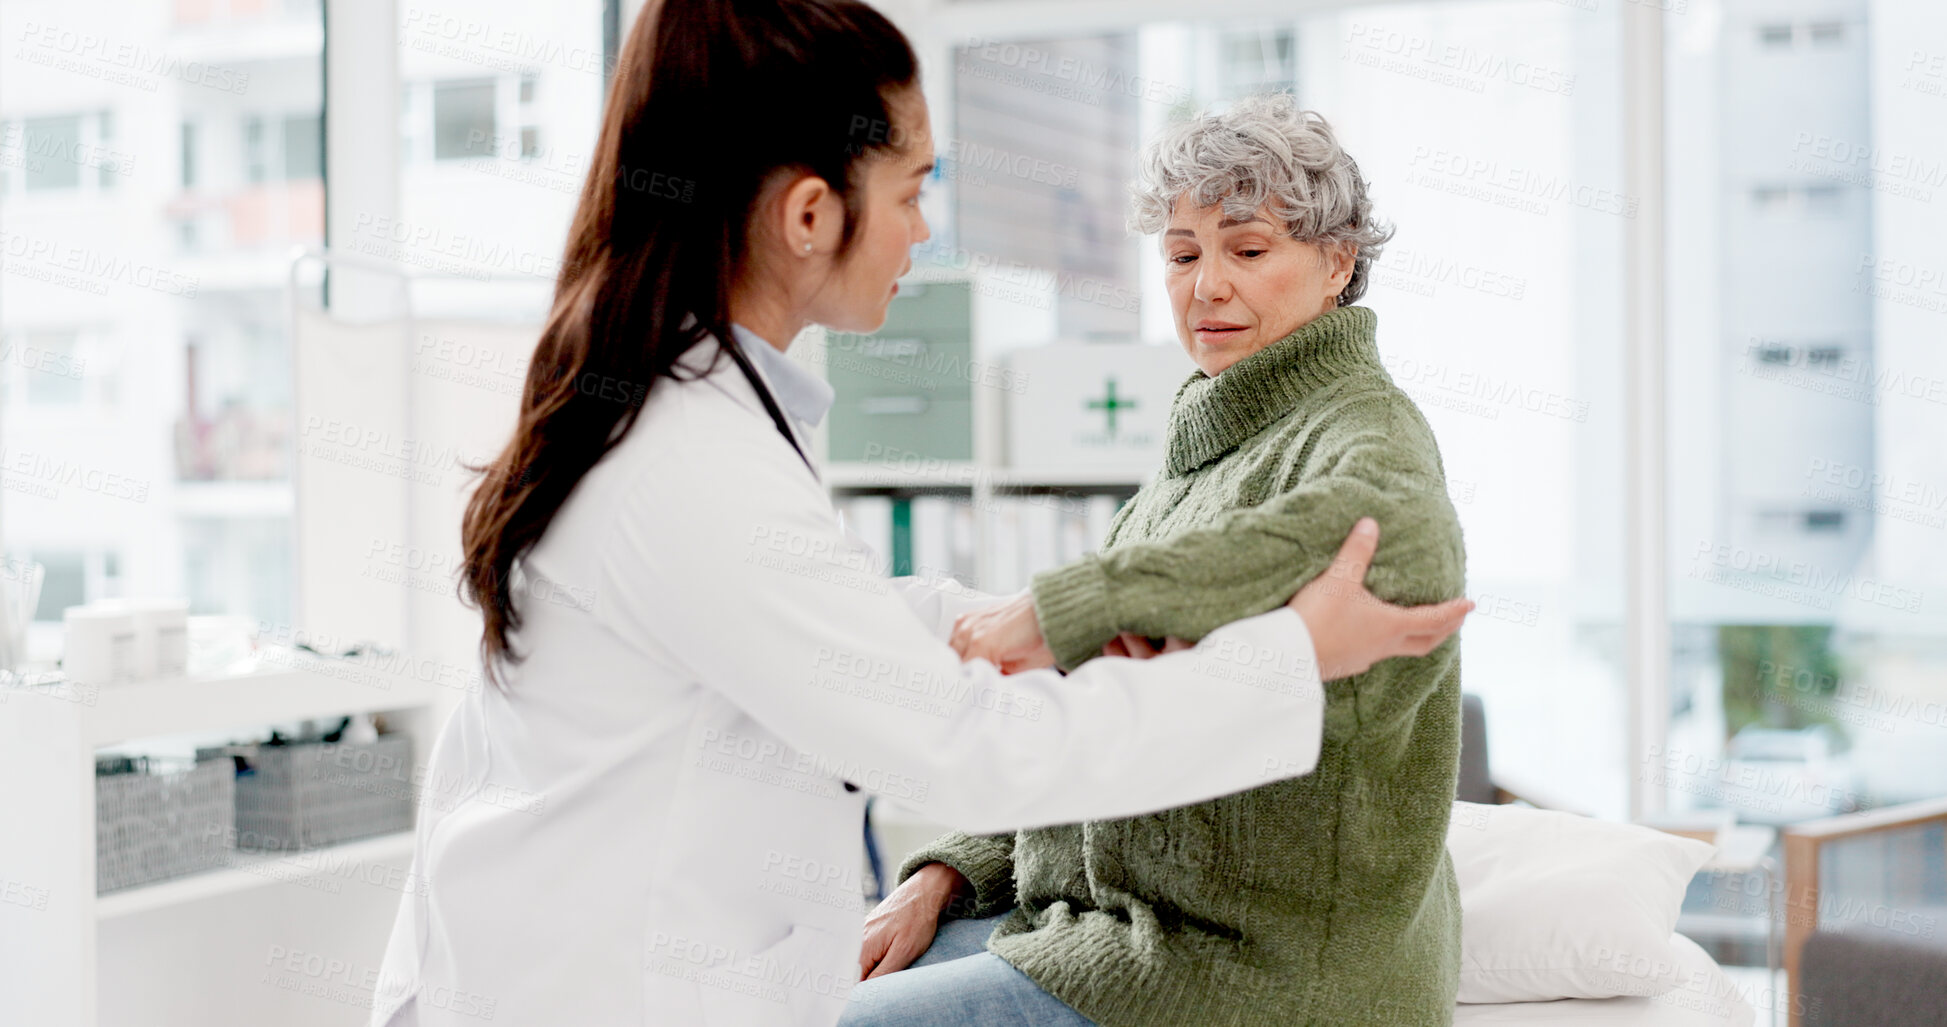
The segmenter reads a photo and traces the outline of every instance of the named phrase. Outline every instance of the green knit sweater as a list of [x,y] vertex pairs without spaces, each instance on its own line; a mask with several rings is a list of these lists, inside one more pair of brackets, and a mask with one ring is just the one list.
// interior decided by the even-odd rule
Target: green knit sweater
[[[976,891],[969,917],[1017,910],[995,930],[988,947],[1077,1011],[1104,1026],[1450,1024],[1457,987],[1461,927],[1457,885],[1444,842],[1458,771],[1460,690],[1457,639],[1424,657],[1386,659],[1362,675],[1327,683],[1321,754],[1313,772],[1201,804],[1128,819],[1056,826],[1003,836],[946,835],[905,861],[900,879],[933,860],[957,868]],[[1119,631],[1196,639],[1232,620],[1273,610],[1328,566],[1359,516],[1375,516],[1382,536],[1366,585],[1387,601],[1416,604],[1451,599],[1464,591],[1463,546],[1432,431],[1380,365],[1369,308],[1332,310],[1213,378],[1195,372],[1180,389],[1172,407],[1165,471],[1118,513],[1102,553],[1036,576],[1032,588],[1044,636],[1065,670],[1086,661]]]

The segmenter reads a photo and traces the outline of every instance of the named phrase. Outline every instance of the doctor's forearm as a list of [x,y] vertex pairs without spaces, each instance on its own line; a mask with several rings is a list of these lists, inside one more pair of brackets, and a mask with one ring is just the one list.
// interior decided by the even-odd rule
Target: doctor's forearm
[[1006,601],[1009,597],[992,595],[961,585],[952,579],[932,580],[911,575],[890,579],[893,589],[936,638],[943,640],[949,636],[956,619],[962,615]]

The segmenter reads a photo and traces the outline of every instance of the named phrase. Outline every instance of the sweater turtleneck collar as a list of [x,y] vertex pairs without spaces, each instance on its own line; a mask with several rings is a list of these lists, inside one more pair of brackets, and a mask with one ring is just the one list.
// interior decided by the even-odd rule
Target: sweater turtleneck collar
[[1327,311],[1284,338],[1240,360],[1213,378],[1197,370],[1179,389],[1171,409],[1166,460],[1171,475],[1183,475],[1227,453],[1292,410],[1306,396],[1351,374],[1376,374],[1387,378],[1376,347],[1376,315],[1369,307],[1347,306]]

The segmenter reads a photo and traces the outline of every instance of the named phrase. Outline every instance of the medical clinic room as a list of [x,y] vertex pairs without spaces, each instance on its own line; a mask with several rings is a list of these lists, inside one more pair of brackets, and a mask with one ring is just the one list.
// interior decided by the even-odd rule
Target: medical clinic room
[[0,0],[0,1027],[1947,1027],[1947,4],[1905,0]]

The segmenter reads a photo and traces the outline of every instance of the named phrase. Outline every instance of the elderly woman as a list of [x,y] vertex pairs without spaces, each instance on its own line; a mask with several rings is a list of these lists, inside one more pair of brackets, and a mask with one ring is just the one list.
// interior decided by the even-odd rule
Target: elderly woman
[[[847,1025],[959,1023],[1153,1025],[1448,1024],[1457,987],[1460,917],[1455,877],[1444,846],[1459,750],[1460,669],[1456,641],[1421,656],[1393,658],[1327,685],[1320,758],[1312,773],[1202,804],[1129,819],[1072,824],[991,837],[947,834],[905,861],[899,887],[868,920],[862,983],[853,991]],[[1146,152],[1135,194],[1134,224],[1159,238],[1177,335],[1199,369],[1179,389],[1171,412],[1165,467],[1117,516],[1101,553],[1036,576],[1028,593],[962,619],[955,647],[1011,670],[1053,663],[1067,670],[1099,654],[1149,655],[1153,639],[1198,639],[1227,621],[1271,609],[1327,568],[1348,528],[1371,512],[1384,532],[1366,582],[1377,596],[1405,604],[1451,599],[1463,590],[1463,544],[1432,431],[1381,366],[1372,310],[1355,305],[1387,230],[1375,221],[1360,172],[1322,119],[1275,96],[1173,127]]]

